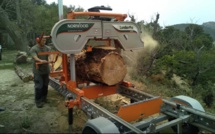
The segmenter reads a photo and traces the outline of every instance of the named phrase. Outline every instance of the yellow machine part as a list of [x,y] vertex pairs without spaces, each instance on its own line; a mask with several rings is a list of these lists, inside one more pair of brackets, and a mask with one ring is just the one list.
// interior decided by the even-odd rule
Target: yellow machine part
[[[49,61],[54,61],[54,63],[50,63],[50,65],[54,71],[55,71],[61,68],[62,62],[62,56],[57,54],[52,54],[50,55],[49,56]],[[52,60],[52,58],[53,58],[53,59]]]

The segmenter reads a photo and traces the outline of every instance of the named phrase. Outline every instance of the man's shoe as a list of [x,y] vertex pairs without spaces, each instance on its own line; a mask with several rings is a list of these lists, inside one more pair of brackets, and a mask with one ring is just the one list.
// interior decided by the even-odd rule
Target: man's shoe
[[37,109],[38,108],[42,108],[43,107],[43,103],[41,102],[36,102]]

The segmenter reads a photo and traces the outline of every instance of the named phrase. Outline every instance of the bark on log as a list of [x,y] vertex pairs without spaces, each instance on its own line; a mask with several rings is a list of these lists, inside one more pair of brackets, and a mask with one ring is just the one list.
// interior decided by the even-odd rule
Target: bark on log
[[77,80],[86,81],[90,81],[100,83],[102,83],[110,86],[113,85],[117,84],[123,80],[127,72],[125,63],[121,55],[115,51],[115,48],[111,47],[102,47],[98,48],[93,48],[92,52],[88,52],[80,54],[76,56],[76,72]]
[[19,51],[16,56],[15,62],[18,64],[28,63],[27,62],[27,53],[25,52],[21,52]]
[[32,80],[33,80],[33,75],[28,73],[24,71],[21,67],[15,66],[15,71],[16,73],[20,78],[23,82],[28,82]]

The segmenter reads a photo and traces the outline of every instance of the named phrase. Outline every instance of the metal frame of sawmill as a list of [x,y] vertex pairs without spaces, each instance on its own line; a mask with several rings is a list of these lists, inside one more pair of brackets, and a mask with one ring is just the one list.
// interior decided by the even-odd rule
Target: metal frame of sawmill
[[[160,132],[160,131],[173,126],[177,126],[177,133],[182,133],[182,129],[183,124],[189,124],[198,128],[204,130],[215,133],[215,116],[209,113],[203,112],[193,108],[185,106],[182,104],[173,102],[168,100],[162,99],[162,105],[156,105],[160,110],[159,115],[157,116],[146,118],[139,122],[131,123],[116,115],[110,112],[104,108],[100,106],[91,100],[83,96],[80,98],[80,102],[81,102],[79,107],[87,114],[90,119],[96,119],[103,116],[106,120],[110,120],[118,129],[120,133],[151,133]],[[150,101],[160,98],[138,90],[131,87],[128,87],[124,85],[119,85],[118,90],[117,88],[117,93],[128,97],[132,99],[136,99],[132,104],[126,105],[122,107],[132,107],[137,105],[142,104],[148,108],[146,109],[142,109],[142,114],[143,118],[145,110],[149,109],[155,105],[150,105]],[[68,101],[74,100],[77,96],[76,94],[71,92],[59,83],[59,81],[51,77],[50,78],[50,85],[67,98]],[[131,112],[127,111],[128,114],[132,114]],[[171,118],[175,118],[172,120],[167,120]],[[166,121],[164,124],[160,122]],[[97,132],[103,132],[98,130]],[[103,133],[109,133],[107,131]],[[100,123],[102,121],[97,121]],[[141,109],[138,110],[141,111]]]

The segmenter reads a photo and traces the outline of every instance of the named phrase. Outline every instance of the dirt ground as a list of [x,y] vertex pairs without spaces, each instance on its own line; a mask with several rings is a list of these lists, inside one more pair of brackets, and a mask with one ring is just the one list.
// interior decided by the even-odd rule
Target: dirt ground
[[[68,111],[64,104],[64,97],[56,91],[56,90],[49,86],[48,95],[48,103],[45,104],[43,108],[37,108],[34,102],[34,85],[33,81],[24,82],[19,78],[15,72],[13,62],[15,57],[16,51],[10,51],[6,52],[3,52],[2,60],[0,60],[0,133],[69,133],[68,123],[67,119]],[[74,122],[72,130],[75,133],[80,133],[82,129],[83,124],[87,121],[87,117],[80,109],[75,109],[73,115],[74,113]],[[23,69],[31,74],[31,62],[27,66],[28,69]]]
[[[0,109],[4,110],[0,112],[0,133],[66,133],[70,132],[68,126],[68,120],[67,122],[68,116],[67,109],[64,104],[64,97],[54,89],[49,86],[48,95],[48,103],[45,104],[43,108],[37,108],[34,102],[34,84],[32,80],[26,83],[21,80],[17,75],[13,69],[7,69],[1,70],[0,68]],[[72,133],[80,133],[84,124],[88,119],[85,113],[84,113],[79,109],[75,108],[73,113],[74,119],[72,129]],[[121,99],[119,95],[111,95],[113,96],[104,97],[96,100],[97,103],[99,103],[110,110],[110,111],[114,112],[116,107],[114,109],[113,105],[120,105],[122,101],[125,102],[126,100],[125,98]],[[118,101],[114,101],[116,97]]]
[[[35,105],[34,100],[34,85],[33,81],[26,83],[22,82],[16,74],[13,69],[5,69],[0,71],[0,107],[5,111],[0,111],[0,133],[22,133],[27,132],[27,133],[31,132],[36,133],[64,133],[69,132],[67,120],[67,109],[64,105],[64,97],[60,95],[57,91],[49,87],[48,99],[48,103],[45,104],[43,108],[38,109]],[[86,120],[83,115],[85,115],[81,111],[76,109],[74,113],[75,114],[74,119],[73,131],[76,132],[81,131],[81,126]],[[81,117],[78,116],[82,113]]]

